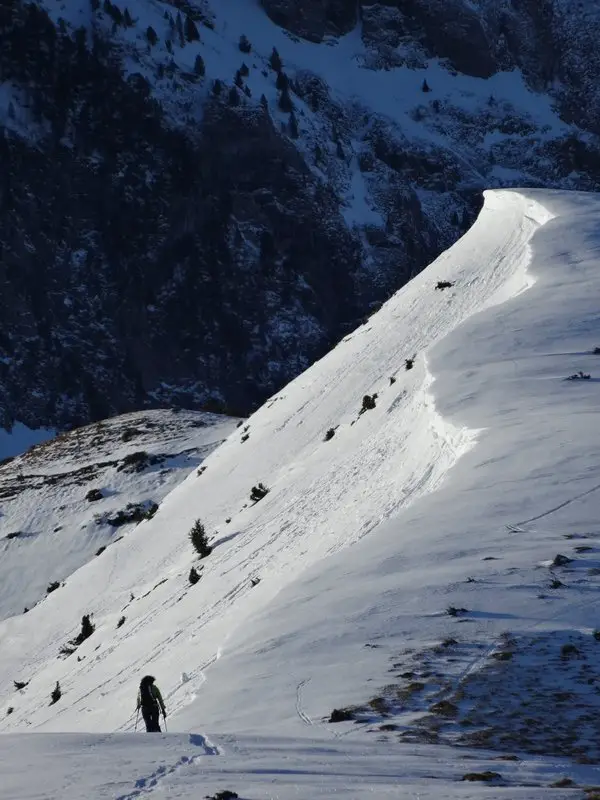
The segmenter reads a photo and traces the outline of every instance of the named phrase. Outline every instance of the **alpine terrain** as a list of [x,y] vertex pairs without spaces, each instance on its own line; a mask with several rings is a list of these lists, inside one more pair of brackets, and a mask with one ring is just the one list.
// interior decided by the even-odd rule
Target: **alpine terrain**
[[568,0],[166,0],[2,0],[0,18],[0,427],[63,430],[126,412],[171,406],[247,415],[359,325],[398,289],[461,236],[478,216],[483,189],[514,185],[597,191],[600,180],[599,4]]
[[[25,534],[2,540],[0,580],[5,619],[0,624],[0,763],[3,797],[15,800],[174,798],[351,798],[591,800],[600,796],[599,663],[600,501],[598,430],[600,349],[597,300],[600,289],[599,197],[594,193],[525,189],[486,190],[482,210],[468,231],[328,353],[240,423],[189,414],[178,428],[169,411],[71,432],[16,459],[18,484],[2,476],[2,514]],[[138,687],[145,674],[154,675],[168,713],[161,733],[147,734],[135,711]],[[54,540],[72,570],[25,614],[10,609],[11,597],[30,598],[30,587],[45,583]],[[112,516],[151,494],[156,504],[112,538],[108,516],[94,526],[91,507]],[[351,39],[320,45],[293,42],[296,52],[333,53]],[[60,538],[50,497],[78,525]],[[188,477],[163,476],[167,492],[158,497],[161,471],[176,462]],[[84,496],[94,488],[103,495],[96,502]],[[37,517],[28,505],[41,498]],[[224,441],[207,455],[202,448]]]

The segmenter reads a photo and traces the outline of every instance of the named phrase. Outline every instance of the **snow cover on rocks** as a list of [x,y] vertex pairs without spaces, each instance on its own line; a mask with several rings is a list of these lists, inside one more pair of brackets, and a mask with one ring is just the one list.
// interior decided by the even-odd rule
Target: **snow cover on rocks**
[[[598,735],[588,729],[577,753],[553,745],[536,752],[541,727],[503,743],[502,734],[524,727],[522,717],[496,720],[492,749],[506,747],[523,762],[492,761],[494,752],[463,761],[451,747],[458,735],[437,713],[402,694],[409,672],[435,689],[435,700],[453,704],[457,715],[483,714],[481,681],[497,653],[510,651],[511,686],[539,715],[536,640],[548,647],[547,675],[595,709],[599,702],[593,684],[564,667],[574,652],[562,649],[573,640],[582,659],[595,644],[598,524],[597,372],[598,198],[591,195],[523,190],[486,192],[484,211],[468,233],[328,355],[276,395],[206,459],[204,474],[193,473],[166,497],[155,516],[70,577],[63,588],[27,614],[0,624],[0,681],[2,704],[14,710],[0,720],[0,731],[77,732],[76,736],[37,736],[30,750],[22,733],[6,740],[12,798],[32,797],[38,786],[32,768],[51,751],[61,756],[52,774],[54,797],[81,797],[71,774],[97,755],[103,768],[86,776],[87,796],[133,798],[162,788],[169,797],[190,798],[228,787],[245,797],[331,796],[339,791],[353,798],[397,793],[399,782],[416,798],[499,796],[548,798],[548,785],[565,774],[584,784],[600,783],[595,770],[574,762],[597,759]],[[172,737],[151,741],[142,755],[137,739],[113,731],[133,731],[136,682],[147,671],[156,675],[166,700]],[[204,521],[214,547],[195,586],[188,584],[189,567],[198,563],[187,536],[197,517]],[[96,630],[71,657],[58,659],[58,648],[77,631],[83,613],[93,613]],[[415,717],[425,713],[441,745],[417,744]],[[459,782],[466,772],[497,771],[497,790]],[[548,695],[543,725],[568,724],[556,698]],[[359,721],[328,723],[332,709],[356,707]],[[257,503],[249,501],[250,490],[260,481],[271,491]],[[546,565],[559,552],[576,559],[560,569]],[[56,680],[64,693],[57,704],[47,705]],[[592,374],[590,380],[564,381],[577,370]],[[580,736],[575,717],[564,737]],[[12,680],[30,681],[16,694]],[[552,797],[567,798],[570,790],[555,789]]]

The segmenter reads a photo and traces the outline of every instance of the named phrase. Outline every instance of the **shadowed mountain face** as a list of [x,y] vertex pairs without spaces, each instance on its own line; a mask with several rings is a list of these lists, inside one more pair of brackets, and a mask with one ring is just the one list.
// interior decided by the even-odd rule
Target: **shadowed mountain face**
[[[564,0],[520,4],[519,11],[500,0],[396,0],[368,4],[345,0],[266,0],[246,12],[249,31],[263,31],[261,43],[241,39],[235,26],[235,4],[177,2],[148,6],[148,17],[135,18],[112,2],[76,0],[71,19],[61,20],[51,5],[10,0],[0,8],[0,423],[66,427],[148,405],[207,406],[246,414],[314,361],[466,230],[478,211],[480,191],[488,185],[533,184],[597,190],[600,180],[598,60],[598,12],[571,8]],[[528,97],[547,106],[547,114],[529,114]],[[431,59],[440,59],[442,71],[426,72]],[[369,82],[368,92],[359,93],[357,77]],[[331,86],[333,75],[347,75],[347,81]],[[342,35],[352,31],[351,54]],[[514,78],[522,95],[513,97]]]

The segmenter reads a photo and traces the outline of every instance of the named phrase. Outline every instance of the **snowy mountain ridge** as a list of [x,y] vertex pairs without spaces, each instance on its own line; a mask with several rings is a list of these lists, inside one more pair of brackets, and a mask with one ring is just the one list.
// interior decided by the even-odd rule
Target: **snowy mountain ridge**
[[[78,790],[70,784],[71,757],[52,772],[53,792],[69,799],[85,784],[91,796],[132,797],[157,789],[182,799],[225,783],[243,796],[297,796],[299,785],[328,797],[338,790],[361,799],[377,785],[383,797],[403,786],[418,797],[497,797],[562,798],[581,796],[566,785],[548,788],[564,775],[577,784],[598,784],[597,685],[598,497],[596,443],[591,433],[597,424],[597,196],[582,194],[499,190],[486,193],[484,208],[472,229],[335,349],[267,402],[195,471],[163,500],[156,514],[77,572],[31,612],[0,623],[0,681],[3,703],[13,710],[0,720],[1,731],[76,732],[75,752],[91,747],[107,771],[83,777]],[[125,733],[135,726],[133,696],[141,673],[155,673],[167,700],[170,735],[144,757]],[[187,537],[197,517],[213,536],[213,553],[199,562]],[[96,629],[71,656],[59,657],[59,648],[76,634],[82,614],[92,614]],[[458,783],[471,766],[491,770],[492,789]],[[20,798],[36,786],[22,766],[7,769]],[[121,759],[110,761],[114,746],[147,766],[144,779]],[[36,753],[51,745],[64,753],[64,740],[39,738]],[[259,482],[270,491],[256,502],[248,498]],[[56,705],[47,705],[57,680],[63,693]],[[187,578],[192,565],[202,574],[195,586]],[[29,682],[15,693],[11,681]],[[335,708],[345,721],[329,721]]]
[[[478,213],[482,189],[520,184],[591,190],[599,188],[595,32],[599,23],[594,9],[556,1],[514,7],[500,0],[371,4],[234,0],[166,3],[136,0],[126,3],[48,0],[30,5],[16,0],[3,6],[0,28],[4,44],[0,61],[0,157],[7,166],[0,209],[6,285],[0,299],[4,333],[0,341],[0,420],[61,429],[148,406],[206,407],[244,416],[326,352],[409,279],[465,232]],[[322,34],[300,39],[297,22],[322,25]]]

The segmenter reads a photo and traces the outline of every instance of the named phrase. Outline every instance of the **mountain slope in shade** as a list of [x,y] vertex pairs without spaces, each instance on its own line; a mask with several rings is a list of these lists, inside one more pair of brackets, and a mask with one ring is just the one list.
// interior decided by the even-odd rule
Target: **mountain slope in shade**
[[3,253],[0,353],[0,423],[66,428],[148,406],[206,407],[245,416],[321,356],[468,229],[479,210],[482,189],[517,185],[593,190],[599,187],[597,11],[560,0],[514,7],[501,0],[369,4],[239,0],[106,3],[13,0],[2,7],[0,73],[0,158],[7,166],[0,189],[0,242]]

